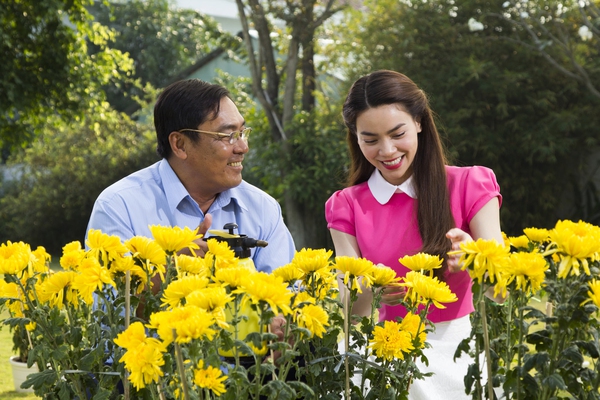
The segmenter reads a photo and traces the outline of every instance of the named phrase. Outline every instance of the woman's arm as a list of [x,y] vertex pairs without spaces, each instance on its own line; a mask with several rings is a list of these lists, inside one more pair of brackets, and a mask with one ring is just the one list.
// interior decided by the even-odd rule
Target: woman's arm
[[[340,256],[361,257],[361,253],[355,236],[338,231],[334,229],[330,229],[331,236],[334,244],[336,256]],[[356,314],[362,316],[369,316],[371,312],[371,304],[373,300],[372,293],[370,290],[363,290],[362,294],[359,293],[357,301],[353,305],[352,310],[352,314]],[[338,282],[340,289],[340,294],[342,302],[348,293],[342,280],[343,278],[338,277]]]
[[[504,241],[500,227],[499,206],[498,198],[494,197],[483,206],[470,221],[469,227],[471,231],[472,236],[457,228],[450,230],[446,236],[452,241],[452,250],[460,250],[460,244],[467,241],[481,239],[489,240],[493,239],[502,244]],[[448,258],[448,266],[451,272],[458,272],[461,268],[458,262],[460,255],[455,255]],[[504,297],[494,297],[492,287],[486,291],[486,296],[495,301],[500,302],[504,301]]]

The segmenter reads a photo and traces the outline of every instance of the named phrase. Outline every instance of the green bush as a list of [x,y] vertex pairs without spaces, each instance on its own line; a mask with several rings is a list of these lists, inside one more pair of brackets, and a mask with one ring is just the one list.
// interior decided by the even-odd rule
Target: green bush
[[51,254],[57,254],[64,243],[83,239],[94,201],[102,190],[117,180],[140,168],[150,164],[157,159],[154,149],[155,138],[150,126],[137,123],[123,114],[106,108],[91,110],[86,119],[68,124],[60,121],[49,121],[42,134],[29,148],[13,156],[7,165],[13,173],[13,180],[4,179],[0,191],[0,241],[24,241],[34,246],[43,244]]

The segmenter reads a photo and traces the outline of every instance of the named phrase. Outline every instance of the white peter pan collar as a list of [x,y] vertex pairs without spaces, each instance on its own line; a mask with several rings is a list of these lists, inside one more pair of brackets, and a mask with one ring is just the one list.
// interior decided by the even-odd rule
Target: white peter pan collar
[[379,170],[375,169],[370,177],[368,181],[368,187],[375,198],[379,203],[383,205],[389,202],[394,193],[399,192],[403,192],[413,199],[417,198],[415,189],[413,183],[413,175],[412,175],[400,185],[392,185],[384,179]]

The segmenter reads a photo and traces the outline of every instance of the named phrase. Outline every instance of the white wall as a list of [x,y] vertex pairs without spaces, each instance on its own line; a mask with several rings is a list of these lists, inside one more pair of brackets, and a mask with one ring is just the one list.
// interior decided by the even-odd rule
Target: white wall
[[183,8],[192,9],[212,17],[220,24],[222,29],[236,35],[241,29],[241,24],[238,17],[238,10],[235,0],[175,0],[176,7]]

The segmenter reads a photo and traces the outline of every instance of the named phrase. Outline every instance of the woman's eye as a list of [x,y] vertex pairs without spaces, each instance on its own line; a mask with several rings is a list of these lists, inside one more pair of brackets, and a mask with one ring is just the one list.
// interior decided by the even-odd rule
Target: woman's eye
[[376,140],[367,140],[363,139],[363,142],[366,144],[372,144],[376,143]]
[[402,137],[405,133],[406,132],[401,132],[403,133],[400,133],[392,135],[392,138],[397,139]]

